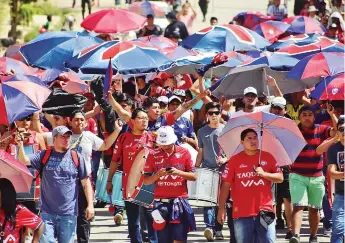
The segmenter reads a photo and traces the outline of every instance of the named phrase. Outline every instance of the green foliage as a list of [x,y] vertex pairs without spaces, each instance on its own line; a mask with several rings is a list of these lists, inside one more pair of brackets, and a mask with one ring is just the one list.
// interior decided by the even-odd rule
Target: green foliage
[[29,32],[24,36],[24,42],[28,42],[35,38],[35,37],[39,35],[39,27],[37,26],[33,26]]
[[9,0],[0,0],[0,26],[2,26],[3,25],[5,21],[8,16],[9,10]]

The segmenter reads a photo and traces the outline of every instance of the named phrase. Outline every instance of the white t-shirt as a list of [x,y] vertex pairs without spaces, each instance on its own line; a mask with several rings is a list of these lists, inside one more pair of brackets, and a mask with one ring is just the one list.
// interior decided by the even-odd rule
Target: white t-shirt
[[[271,105],[266,105],[264,106],[254,107],[254,109],[252,113],[257,112],[263,111],[264,112],[269,112]],[[229,117],[230,118],[234,118],[244,114],[248,114],[251,112],[245,112],[242,110],[235,112],[230,112],[228,113]]]
[[[81,134],[73,134],[71,137],[71,147],[73,148],[76,144],[81,135],[83,135],[83,136],[80,143],[78,151],[81,153],[84,158],[86,166],[87,172],[89,175],[91,172],[91,160],[92,150],[98,151],[102,145],[104,141],[100,138],[91,132],[89,131],[85,131]],[[48,146],[53,146],[53,139],[52,134],[53,133],[50,132],[46,133],[47,143]]]

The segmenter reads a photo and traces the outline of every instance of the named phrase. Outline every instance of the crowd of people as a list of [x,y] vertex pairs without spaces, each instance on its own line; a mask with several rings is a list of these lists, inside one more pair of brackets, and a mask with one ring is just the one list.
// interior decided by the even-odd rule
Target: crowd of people
[[[40,187],[39,194],[32,189],[30,198],[17,194],[11,180],[0,178],[0,242],[74,242],[75,236],[78,242],[89,242],[92,222],[97,219],[95,207],[105,207],[107,202],[95,197],[95,189],[101,181],[100,174],[106,169],[108,173],[104,180],[106,193],[112,196],[117,188],[112,181],[116,173],[120,173],[123,190],[119,192],[125,204],[109,203],[116,208],[113,213],[115,226],[122,225],[126,213],[130,242],[171,243],[187,242],[188,232],[197,231],[193,208],[189,200],[188,184],[198,181],[197,172],[203,169],[221,174],[218,205],[203,207],[204,223],[204,236],[207,241],[224,240],[223,231],[225,220],[229,229],[231,243],[276,242],[276,229],[286,229],[286,238],[291,243],[299,243],[303,211],[308,210],[310,232],[309,243],[316,243],[320,220],[323,225],[323,235],[330,237],[330,243],[342,243],[344,239],[344,101],[317,100],[310,97],[310,89],[288,94],[281,93],[277,80],[267,74],[264,78],[274,92],[274,97],[259,93],[255,87],[248,87],[243,90],[243,97],[237,99],[215,98],[205,86],[217,80],[204,78],[207,66],[196,69],[196,74],[177,75],[161,73],[149,81],[149,76],[126,77],[120,74],[112,75],[109,92],[104,89],[105,76],[93,76],[86,92],[82,94],[86,101],[83,107],[56,113],[36,112],[9,125],[0,125],[0,148],[27,166],[33,174],[33,188]],[[266,112],[295,121],[296,126],[306,141],[306,145],[290,166],[277,166],[277,162],[273,155],[260,149],[260,134],[257,130],[249,128],[242,130],[238,139],[244,150],[228,158],[218,140],[226,124],[240,116],[245,116],[256,112]],[[328,29],[326,36],[344,42],[344,6],[341,0],[334,0],[331,5],[322,1],[296,1],[295,13],[317,19]],[[166,16],[170,23],[165,30],[154,24],[154,15],[147,15],[147,25],[138,32],[138,36],[162,35],[176,42],[187,37],[192,31],[193,22],[197,15],[191,4],[186,2],[179,13],[171,12]],[[268,6],[267,15],[287,17],[287,7],[278,0],[274,0]],[[143,188],[154,184],[154,190],[150,192],[136,187],[133,196],[128,189],[133,182],[133,174],[137,176]],[[134,200],[141,193],[151,194],[152,200],[148,204],[141,199]],[[208,1],[200,0],[199,4],[205,21]],[[218,19],[212,16],[210,26],[218,25]],[[51,88],[57,92],[61,89],[58,82]],[[99,35],[103,39],[110,40],[111,35]],[[230,23],[242,25],[241,18]],[[332,190],[332,180],[335,180],[335,191]]]

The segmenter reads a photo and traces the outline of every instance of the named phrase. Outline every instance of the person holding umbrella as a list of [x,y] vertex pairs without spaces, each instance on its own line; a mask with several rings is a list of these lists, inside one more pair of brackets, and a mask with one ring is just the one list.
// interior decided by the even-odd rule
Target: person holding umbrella
[[[220,224],[224,224],[226,202],[231,188],[231,194],[233,202],[233,213],[236,243],[253,243],[258,239],[262,242],[274,242],[276,238],[275,231],[275,216],[273,210],[272,196],[271,187],[272,183],[281,183],[284,177],[277,166],[277,162],[273,156],[267,152],[259,150],[259,141],[257,132],[253,129],[249,128],[242,131],[240,135],[242,145],[245,150],[231,157],[226,167],[222,176],[223,181],[220,194],[219,203],[219,209],[217,219]],[[250,198],[242,195],[252,195]]]
[[38,243],[40,239],[43,232],[44,226],[42,219],[22,205],[17,203],[16,198],[16,191],[11,181],[5,178],[0,178],[0,229],[0,242],[10,242],[19,243],[21,236],[21,230],[25,227],[34,230],[32,242],[34,243]]

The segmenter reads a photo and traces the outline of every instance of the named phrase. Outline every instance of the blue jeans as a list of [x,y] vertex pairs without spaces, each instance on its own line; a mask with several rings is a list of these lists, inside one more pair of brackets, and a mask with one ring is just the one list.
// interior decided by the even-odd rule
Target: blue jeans
[[92,177],[92,181],[94,185],[96,185],[98,169],[99,169],[100,161],[102,152],[100,151],[93,151],[92,153],[91,164],[91,168],[92,172],[91,173]]
[[218,223],[217,218],[218,208],[216,207],[204,207],[204,222],[207,228],[210,228],[214,230],[212,231],[222,231],[223,226],[222,225]]
[[58,243],[74,243],[74,239],[75,235],[77,220],[77,216],[71,215],[63,216],[46,213],[47,212],[41,212],[40,216],[45,224],[44,231],[41,237],[40,242],[41,243],[55,243],[57,238]]
[[[140,230],[140,223],[139,212],[140,206],[131,202],[125,201],[125,205],[128,222],[128,229],[130,237],[130,242],[133,243],[142,243],[142,238]],[[148,230],[148,232],[150,243],[158,243],[157,234],[157,233],[153,228],[152,223],[153,225],[153,220],[151,215],[152,209],[144,208],[144,215]]]
[[325,178],[325,194],[323,198],[322,206],[324,214],[323,224],[323,228],[326,229],[331,229],[332,227],[332,209],[329,203],[328,198],[328,191],[327,174],[327,166],[324,166],[323,171]]
[[234,222],[235,233],[236,241],[238,243],[274,243],[276,239],[275,222],[274,220],[270,225],[269,224],[267,230],[261,225],[260,220],[260,216],[253,216],[255,217],[238,218],[233,220]]
[[333,204],[332,218],[333,224],[331,238],[331,243],[341,243],[343,242],[345,230],[344,229],[344,195],[336,194],[335,197]]

